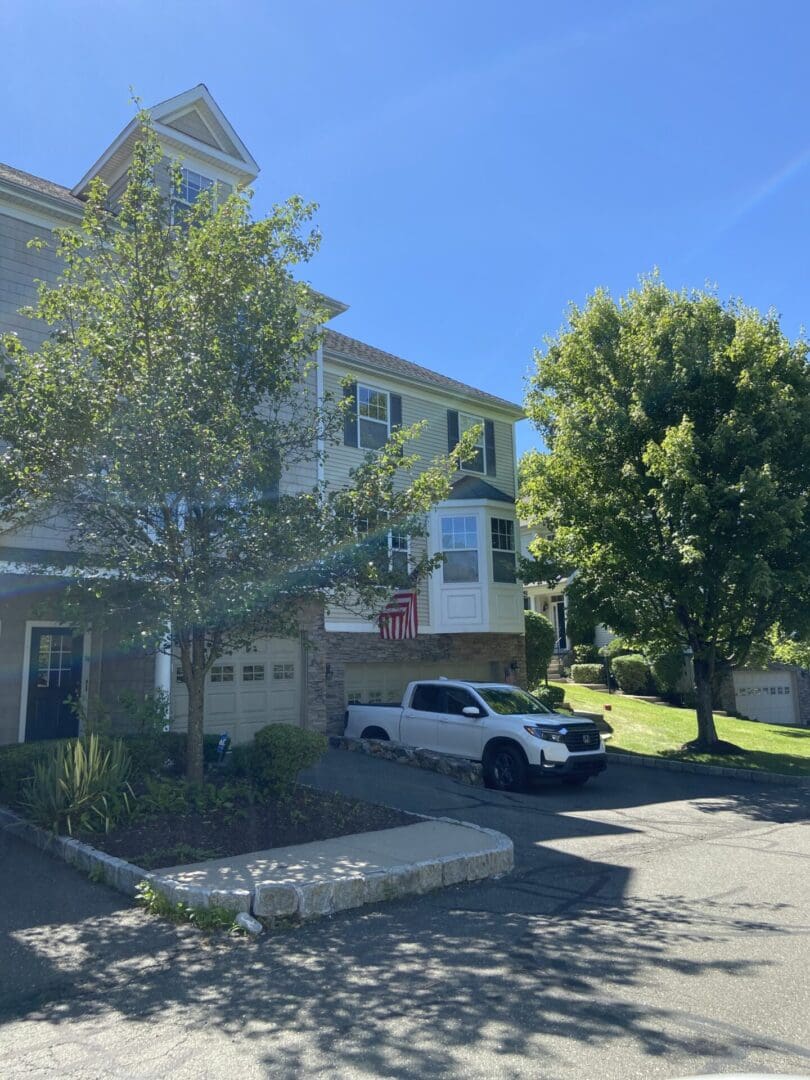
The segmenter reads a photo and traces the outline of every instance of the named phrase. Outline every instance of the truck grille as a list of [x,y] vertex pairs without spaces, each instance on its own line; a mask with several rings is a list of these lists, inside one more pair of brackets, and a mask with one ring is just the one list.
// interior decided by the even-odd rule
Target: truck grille
[[598,750],[600,745],[600,738],[598,728],[592,727],[570,729],[564,737],[564,743],[568,750],[573,752],[592,751]]

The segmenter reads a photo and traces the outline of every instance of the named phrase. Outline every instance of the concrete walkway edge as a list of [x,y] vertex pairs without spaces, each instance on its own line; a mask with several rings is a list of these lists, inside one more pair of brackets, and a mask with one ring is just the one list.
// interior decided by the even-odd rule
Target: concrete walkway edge
[[[65,861],[94,878],[129,896],[136,896],[139,883],[147,882],[173,902],[193,908],[221,907],[234,913],[247,912],[264,918],[309,919],[360,906],[410,895],[419,895],[438,888],[501,875],[514,869],[514,851],[511,839],[502,833],[456,819],[419,816],[423,821],[442,822],[486,836],[488,842],[483,847],[477,841],[476,850],[432,857],[428,851],[425,858],[369,871],[317,876],[296,882],[260,881],[252,888],[219,888],[187,884],[172,877],[148,871],[69,837],[57,836],[32,824],[6,808],[0,807],[0,827],[28,843]],[[375,833],[357,834],[352,841],[364,835],[377,836],[386,829]],[[311,845],[298,845],[303,850]]]

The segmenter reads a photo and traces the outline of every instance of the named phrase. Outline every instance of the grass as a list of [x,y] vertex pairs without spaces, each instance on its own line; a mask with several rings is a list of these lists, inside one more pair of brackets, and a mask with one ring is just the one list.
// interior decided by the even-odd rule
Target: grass
[[[633,754],[664,757],[734,768],[757,769],[767,772],[795,775],[810,775],[810,730],[793,728],[722,716],[715,716],[718,737],[740,747],[741,753],[719,755],[681,751],[681,746],[697,735],[696,719],[694,710],[636,700],[617,694],[610,695],[573,684],[555,683],[565,689],[565,702],[575,710],[603,715],[614,731],[607,748]],[[604,708],[605,704],[612,706],[608,713]]]

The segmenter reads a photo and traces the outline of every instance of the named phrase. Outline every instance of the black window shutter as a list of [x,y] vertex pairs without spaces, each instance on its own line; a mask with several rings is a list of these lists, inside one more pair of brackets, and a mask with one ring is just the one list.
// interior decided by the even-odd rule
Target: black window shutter
[[448,445],[448,452],[453,452],[459,441],[459,415],[458,411],[452,410],[447,410],[447,417]]
[[402,396],[390,393],[390,427],[392,432],[402,427]]
[[348,406],[344,415],[344,444],[348,446],[358,447],[358,429],[356,400],[357,396],[357,385],[355,381],[344,385],[343,390],[344,401],[349,398],[353,399],[351,405]]
[[484,427],[485,457],[486,474],[492,476],[496,475],[496,461],[495,446],[494,423],[490,420],[484,420]]

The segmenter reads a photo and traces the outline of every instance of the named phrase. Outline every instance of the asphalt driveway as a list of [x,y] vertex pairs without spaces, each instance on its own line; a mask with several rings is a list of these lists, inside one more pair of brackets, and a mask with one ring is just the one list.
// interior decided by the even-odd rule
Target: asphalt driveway
[[310,782],[423,813],[459,818],[502,830],[515,841],[516,869],[506,878],[350,913],[260,939],[207,943],[190,928],[175,928],[144,916],[115,894],[74,871],[0,833],[0,1076],[7,1077],[236,1077],[365,1076],[645,1078],[746,1071],[810,1073],[809,812],[806,792],[617,766],[584,789],[548,787],[523,796],[489,792],[393,763],[335,751],[307,776]]

